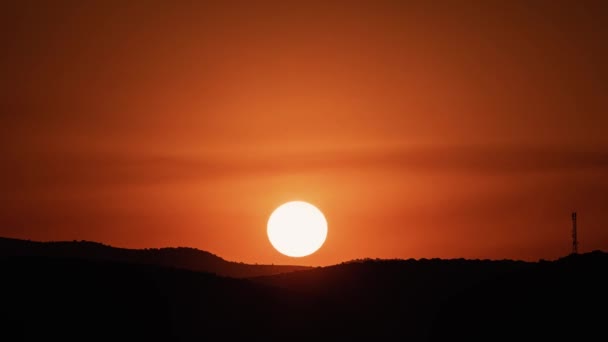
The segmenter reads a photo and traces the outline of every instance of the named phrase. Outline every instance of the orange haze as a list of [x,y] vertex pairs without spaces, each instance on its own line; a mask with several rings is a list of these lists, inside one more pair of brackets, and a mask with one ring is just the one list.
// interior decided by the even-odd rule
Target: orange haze
[[[130,248],[188,246],[210,251],[232,261],[324,265],[356,258],[555,258],[570,253],[570,211],[578,210],[580,251],[608,248],[608,80],[607,7],[604,1],[280,1],[87,1],[19,2],[0,4],[0,142],[0,235],[38,240],[91,240]],[[276,206],[296,199],[312,202],[324,212],[330,225],[326,243],[316,254],[300,259],[285,258],[272,248],[266,236],[266,220]]]

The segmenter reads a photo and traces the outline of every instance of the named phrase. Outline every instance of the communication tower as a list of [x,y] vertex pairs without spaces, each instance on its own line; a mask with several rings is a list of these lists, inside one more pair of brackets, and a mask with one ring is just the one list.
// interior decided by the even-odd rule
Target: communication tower
[[576,254],[578,253],[578,249],[577,230],[577,213],[573,211],[572,216],[572,254]]

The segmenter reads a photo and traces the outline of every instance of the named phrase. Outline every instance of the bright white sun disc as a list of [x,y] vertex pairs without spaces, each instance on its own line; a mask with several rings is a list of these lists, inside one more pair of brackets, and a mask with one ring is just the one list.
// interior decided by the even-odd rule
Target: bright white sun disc
[[309,255],[315,252],[322,246],[326,239],[327,235],[327,222],[322,212],[317,208],[309,203],[301,201],[292,201],[284,204],[275,209],[268,220],[267,227],[267,231],[268,237],[273,247],[283,254],[292,257],[301,257]]

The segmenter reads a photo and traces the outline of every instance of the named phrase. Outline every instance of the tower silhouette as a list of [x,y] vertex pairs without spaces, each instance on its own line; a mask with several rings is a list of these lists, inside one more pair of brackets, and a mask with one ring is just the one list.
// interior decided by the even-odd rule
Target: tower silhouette
[[578,249],[577,230],[577,213],[573,211],[572,216],[572,254],[576,254],[578,253]]

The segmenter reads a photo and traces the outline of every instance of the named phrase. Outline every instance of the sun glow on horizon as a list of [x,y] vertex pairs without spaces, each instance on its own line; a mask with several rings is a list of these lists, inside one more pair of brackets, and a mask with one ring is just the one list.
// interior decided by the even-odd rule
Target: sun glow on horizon
[[284,204],[275,209],[268,220],[267,229],[268,238],[275,249],[286,256],[295,257],[302,257],[310,255],[316,252],[325,242],[327,235],[327,222],[324,215],[318,208],[309,203],[301,201],[292,201]]

